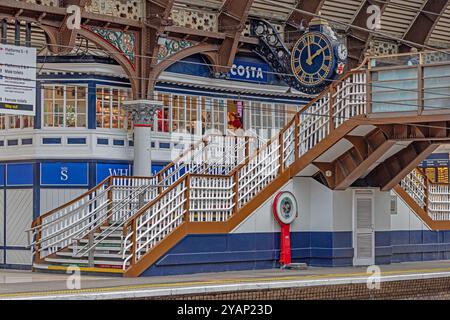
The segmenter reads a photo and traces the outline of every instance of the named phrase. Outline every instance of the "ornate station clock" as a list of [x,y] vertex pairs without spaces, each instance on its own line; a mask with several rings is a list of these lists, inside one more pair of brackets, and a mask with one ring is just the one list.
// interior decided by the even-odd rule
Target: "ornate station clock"
[[252,21],[251,28],[252,34],[260,38],[260,44],[255,48],[255,52],[271,65],[273,70],[290,86],[302,92],[310,94],[317,94],[324,90],[327,85],[331,84],[333,80],[343,73],[347,60],[348,51],[345,45],[337,38],[336,34],[326,21],[321,19],[312,19],[307,30],[294,45],[290,52],[283,42],[279,34],[271,24],[263,20],[256,20]]
[[308,30],[298,40],[294,46],[291,53],[291,69],[293,74],[300,84],[306,88],[306,93],[315,93],[321,91],[335,79],[337,75],[343,72],[347,57],[347,49],[344,44],[339,41],[334,32],[328,25],[327,22],[320,19],[313,19]]

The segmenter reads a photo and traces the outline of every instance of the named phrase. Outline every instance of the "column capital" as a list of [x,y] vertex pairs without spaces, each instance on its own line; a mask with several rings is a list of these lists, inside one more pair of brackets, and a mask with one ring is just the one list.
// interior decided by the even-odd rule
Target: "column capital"
[[153,121],[157,110],[161,109],[163,105],[163,101],[153,100],[132,100],[128,101],[124,101],[123,104],[124,108],[131,114],[132,119],[135,126],[149,126]]

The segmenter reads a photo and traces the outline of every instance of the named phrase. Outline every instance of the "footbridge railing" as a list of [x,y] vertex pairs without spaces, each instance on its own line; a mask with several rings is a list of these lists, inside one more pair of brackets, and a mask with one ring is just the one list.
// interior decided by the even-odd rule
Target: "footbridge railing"
[[[257,137],[209,135],[183,152],[173,161],[155,175],[151,177],[124,177],[110,176],[94,188],[75,199],[39,217],[33,221],[31,229],[27,230],[30,246],[38,261],[72,244],[77,247],[77,242],[91,233],[99,232],[94,240],[100,240],[119,227],[131,216],[145,204],[154,199],[163,191],[189,173],[206,174],[226,174],[232,170],[251,154],[255,153],[261,143]],[[96,241],[94,246],[86,246],[76,250],[79,254],[84,254],[100,242]],[[100,233],[100,226],[111,225]]]
[[423,172],[421,169],[415,169],[401,181],[400,185],[408,194],[429,216],[434,221],[450,221],[450,184],[437,183],[430,181],[428,177]]
[[295,116],[284,128],[253,156],[227,173],[219,175],[202,175],[191,173],[184,176],[137,212],[124,226],[123,269],[131,268],[136,264],[158,244],[185,223],[225,223],[250,201],[261,192],[281,174],[286,171],[299,159],[348,119],[352,117],[366,114],[366,71],[356,71],[350,73],[341,81],[332,85],[330,89],[320,95],[299,112]]
[[[156,255],[152,251],[167,238],[177,234],[183,225],[193,226],[192,223],[208,223],[211,228],[217,228],[218,224],[227,224],[258,196],[275,180],[286,172],[295,171],[304,163],[310,163],[315,159],[313,153],[326,138],[333,136],[334,131],[340,130],[350,120],[355,118],[359,121],[368,120],[375,123],[379,118],[406,117],[415,120],[420,115],[431,115],[441,112],[450,104],[450,95],[442,95],[442,89],[450,90],[450,55],[437,52],[423,52],[402,55],[371,57],[359,69],[349,72],[340,80],[333,83],[322,93],[297,113],[290,122],[255,155],[236,168],[223,175],[207,175],[189,174],[184,176],[136,213],[124,226],[123,232],[126,239],[123,250],[124,270],[129,271],[144,260],[155,259]],[[443,207],[438,205],[438,196],[442,187],[430,186],[427,190],[427,200],[423,198],[423,186],[406,180],[401,183],[409,183],[412,194],[428,208],[435,219],[450,219]],[[201,226],[194,226],[201,231]],[[334,139],[328,139],[329,143]]]

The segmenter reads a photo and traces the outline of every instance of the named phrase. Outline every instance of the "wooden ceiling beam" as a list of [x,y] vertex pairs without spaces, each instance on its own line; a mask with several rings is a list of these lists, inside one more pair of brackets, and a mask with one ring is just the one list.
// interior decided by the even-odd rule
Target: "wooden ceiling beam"
[[[450,4],[450,0],[425,0],[425,2],[421,9],[416,16],[409,26],[407,30],[403,36],[403,40],[405,40],[416,43],[420,46],[426,44],[438,21],[449,5]],[[399,51],[403,53],[411,50],[411,46],[403,42],[399,47]]]
[[218,21],[219,26],[218,27],[219,32],[223,32],[225,36],[219,48],[217,59],[217,66],[213,67],[215,72],[227,73],[232,65],[236,54],[238,50],[240,38],[249,14],[249,12],[254,0],[225,0],[219,12]]
[[[359,29],[355,29],[350,26],[346,29],[348,53],[348,67],[351,69],[356,67],[360,64],[364,57],[365,52],[366,52],[373,37],[373,33],[363,30]],[[367,27],[367,21],[371,13],[367,13],[368,8],[372,5],[376,5],[379,6],[382,15],[387,6],[390,0],[377,1],[379,0],[363,0],[358,10],[351,21],[351,25],[354,26],[366,29]]]

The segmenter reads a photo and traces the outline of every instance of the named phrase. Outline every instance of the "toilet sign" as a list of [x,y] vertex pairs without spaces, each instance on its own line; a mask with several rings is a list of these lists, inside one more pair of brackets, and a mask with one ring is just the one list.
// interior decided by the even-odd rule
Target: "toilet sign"
[[0,114],[10,114],[35,116],[36,94],[36,49],[32,48],[0,44]]
[[291,254],[290,231],[290,224],[292,224],[298,215],[298,208],[296,199],[294,195],[290,192],[285,191],[277,194],[275,197],[273,204],[273,213],[276,220],[281,226],[281,242],[280,263],[282,266],[291,265]]

